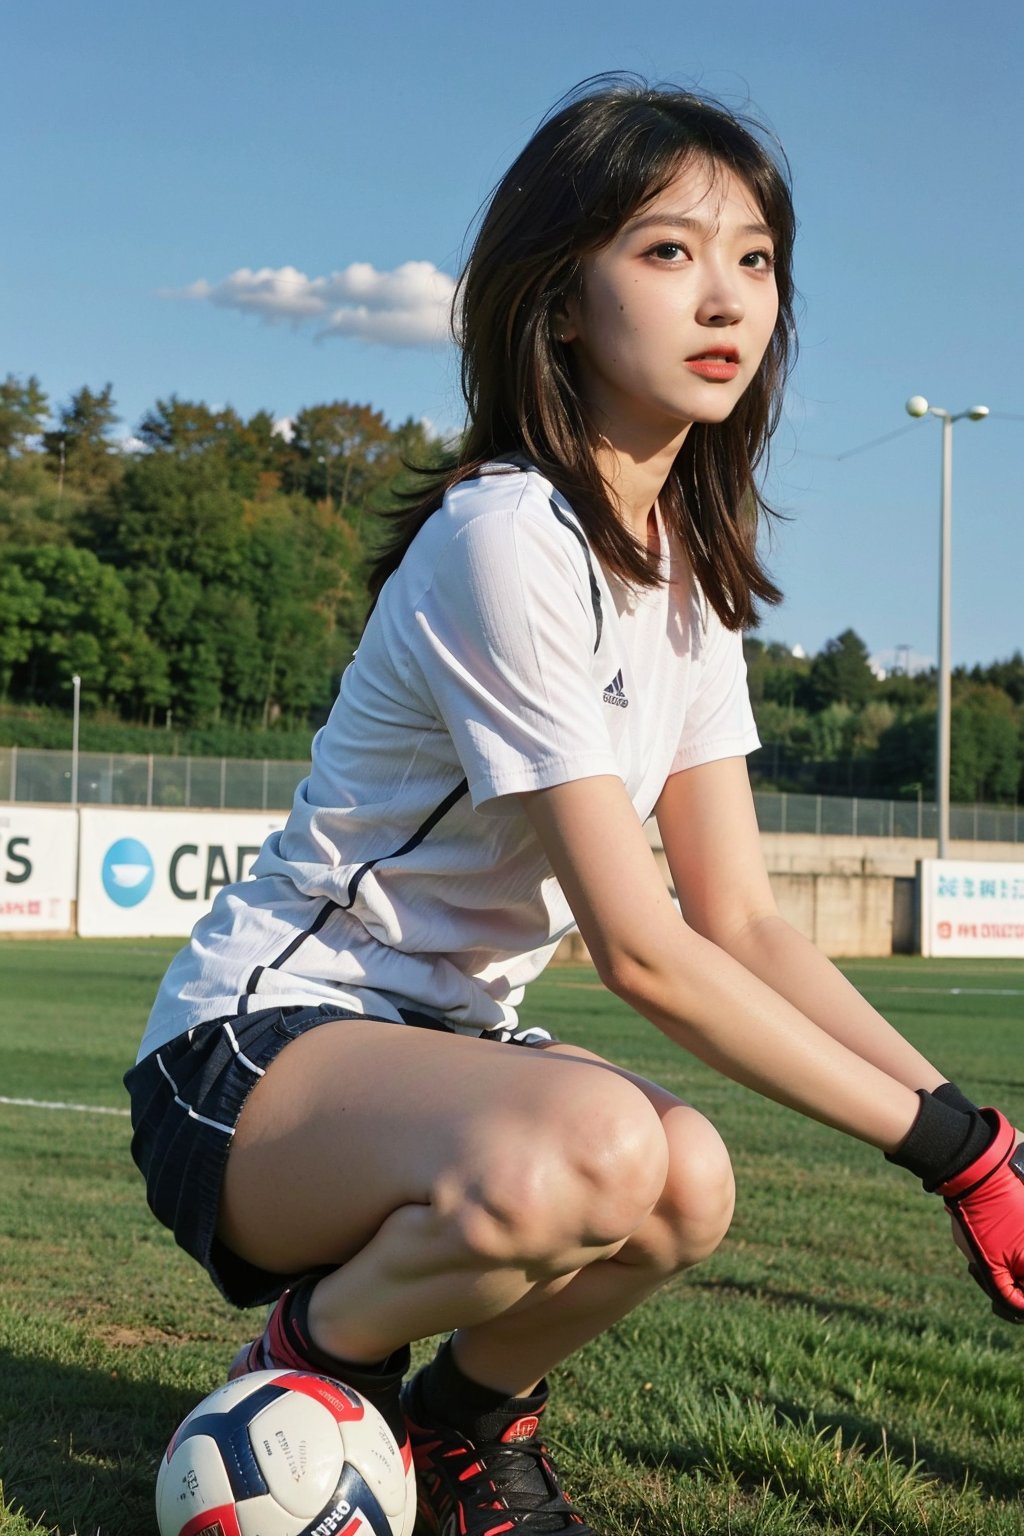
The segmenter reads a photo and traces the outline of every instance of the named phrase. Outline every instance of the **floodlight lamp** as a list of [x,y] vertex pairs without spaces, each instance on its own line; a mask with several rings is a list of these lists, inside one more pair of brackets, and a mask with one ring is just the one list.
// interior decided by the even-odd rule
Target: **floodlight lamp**
[[905,409],[909,415],[916,418],[922,417],[928,413],[929,407],[927,399],[920,395],[914,395],[907,400]]

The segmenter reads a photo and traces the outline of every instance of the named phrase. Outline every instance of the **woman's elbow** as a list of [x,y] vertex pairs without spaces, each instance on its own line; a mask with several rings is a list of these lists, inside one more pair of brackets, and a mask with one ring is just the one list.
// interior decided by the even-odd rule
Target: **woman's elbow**
[[686,930],[673,942],[638,945],[610,944],[602,946],[598,954],[592,956],[600,981],[614,995],[641,1013],[651,1006],[662,1006],[687,967],[686,948]]

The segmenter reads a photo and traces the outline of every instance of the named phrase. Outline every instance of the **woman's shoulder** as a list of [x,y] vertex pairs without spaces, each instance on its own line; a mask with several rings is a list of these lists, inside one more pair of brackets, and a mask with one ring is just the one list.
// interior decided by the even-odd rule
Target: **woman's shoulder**
[[541,471],[525,460],[511,459],[488,462],[472,477],[449,488],[439,508],[427,521],[411,547],[412,563],[423,569],[468,562],[531,558],[559,561],[560,549],[573,567],[579,562],[582,533],[570,505]]
[[452,526],[458,528],[478,517],[506,515],[544,522],[550,519],[552,503],[559,498],[552,484],[538,468],[525,459],[510,458],[491,461],[481,466],[477,474],[454,485],[446,494],[440,509]]

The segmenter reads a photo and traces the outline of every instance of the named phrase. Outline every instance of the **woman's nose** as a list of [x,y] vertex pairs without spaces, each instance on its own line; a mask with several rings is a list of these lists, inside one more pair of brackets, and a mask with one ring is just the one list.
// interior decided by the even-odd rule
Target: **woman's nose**
[[744,317],[744,308],[741,296],[726,274],[720,271],[713,271],[708,273],[708,279],[697,310],[696,318],[700,324],[719,327],[734,324]]

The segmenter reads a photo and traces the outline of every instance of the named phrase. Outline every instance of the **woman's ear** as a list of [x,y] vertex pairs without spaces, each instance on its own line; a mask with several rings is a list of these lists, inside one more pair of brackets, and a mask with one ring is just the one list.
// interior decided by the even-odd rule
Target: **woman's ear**
[[564,298],[551,312],[551,322],[552,332],[555,340],[561,344],[568,344],[577,339],[579,333],[575,318],[576,303],[570,298]]

